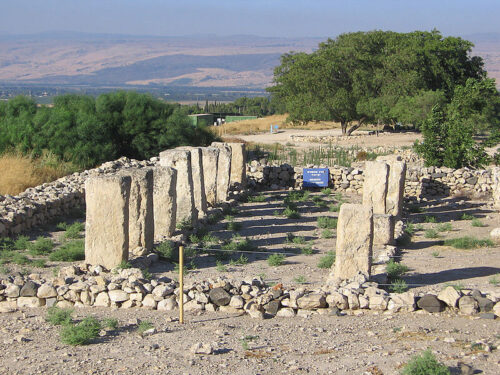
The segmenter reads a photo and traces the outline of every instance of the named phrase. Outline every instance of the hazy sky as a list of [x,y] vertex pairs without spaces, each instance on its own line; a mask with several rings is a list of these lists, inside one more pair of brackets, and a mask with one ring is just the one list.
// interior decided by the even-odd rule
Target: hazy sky
[[249,34],[268,36],[334,36],[342,32],[377,29],[401,31],[440,29],[445,35],[462,35],[485,32],[500,32],[498,17],[500,13],[500,0],[268,0],[58,0],[0,0],[0,33],[22,34],[59,30],[89,32],[155,35],[184,35],[206,33],[222,35]]

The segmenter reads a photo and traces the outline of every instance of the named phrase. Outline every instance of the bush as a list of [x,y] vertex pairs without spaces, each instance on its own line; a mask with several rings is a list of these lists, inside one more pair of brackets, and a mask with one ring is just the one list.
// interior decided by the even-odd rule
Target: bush
[[49,259],[52,261],[60,261],[69,262],[83,260],[85,259],[85,246],[83,240],[76,240],[69,242],[59,248],[49,255]]
[[236,232],[240,230],[242,226],[243,225],[239,222],[234,222],[234,217],[230,215],[228,215],[224,218],[228,221],[226,226],[227,230],[233,231]]
[[471,225],[474,227],[485,227],[486,225],[479,220],[480,219],[475,218],[473,219],[472,220]]
[[224,250],[228,250],[237,252],[238,251],[257,251],[259,250],[257,246],[249,239],[245,237],[246,238],[242,238],[239,236],[233,236],[233,237],[230,242],[227,243],[222,246],[223,251]]
[[325,256],[321,257],[317,265],[317,267],[323,269],[327,269],[331,268],[335,261],[336,254],[332,251],[329,251]]
[[114,318],[106,318],[105,320],[104,318],[103,325],[104,327],[110,329],[116,329],[118,326],[118,320]]
[[424,220],[425,223],[437,223],[437,218],[435,216],[429,215],[425,215]]
[[332,190],[329,188],[325,188],[321,190],[321,193],[328,196],[329,195],[331,194]]
[[302,246],[300,249],[302,254],[305,255],[312,255],[314,252],[313,248],[312,250],[312,245],[307,245],[309,246]]
[[287,207],[281,214],[281,215],[286,217],[289,219],[299,219],[301,216],[299,212],[295,209],[290,207]]
[[460,217],[459,219],[462,220],[473,220],[475,217],[472,215],[467,213],[463,213]]
[[323,201],[321,197],[316,196],[312,198],[312,201],[316,207],[321,207],[319,208],[326,207],[328,206],[327,202]]
[[44,255],[51,252],[55,246],[54,243],[51,239],[42,237],[38,237],[36,241],[28,245],[28,250],[31,255]]
[[66,325],[71,323],[72,321],[71,315],[73,314],[73,310],[71,309],[61,309],[56,306],[53,306],[48,309],[46,317],[45,320],[53,325]]
[[325,229],[335,229],[337,228],[338,220],[337,218],[333,218],[324,216],[320,217],[318,217],[317,221],[318,227]]
[[171,241],[165,241],[158,245],[155,249],[159,256],[161,260],[170,262],[177,261],[179,256],[178,255],[178,248],[173,245],[175,244]]
[[428,238],[434,239],[439,237],[438,232],[434,229],[429,229],[425,231],[425,237]]
[[389,262],[387,263],[386,267],[386,271],[388,275],[389,278],[393,280],[398,279],[410,269],[405,265],[396,262],[391,258]]
[[64,235],[65,238],[72,239],[80,238],[80,232],[84,230],[85,228],[84,224],[79,222],[76,222],[66,228],[66,231]]
[[327,207],[329,207],[329,211],[332,212],[339,212],[342,204],[340,203],[338,204],[331,204]]
[[142,334],[146,331],[150,329],[154,328],[154,326],[151,322],[147,321],[141,321],[138,326],[137,328],[137,332],[140,334]]
[[310,193],[309,191],[305,191],[302,190],[298,191],[292,191],[288,193],[284,200],[285,204],[288,202],[292,202],[296,201],[303,202],[307,201],[309,199]]
[[23,236],[21,235],[15,240],[14,245],[14,249],[17,250],[26,250],[30,244],[29,239],[27,236]]
[[440,232],[445,232],[452,231],[453,229],[452,225],[449,223],[443,223],[437,226],[437,231]]
[[259,194],[257,195],[249,196],[247,199],[247,201],[251,203],[260,202],[265,202],[266,200],[266,196],[262,195],[263,194]]
[[420,355],[417,355],[412,358],[403,369],[401,373],[403,375],[450,375],[450,371],[447,366],[438,362],[437,360],[429,349],[425,351]]
[[243,265],[247,264],[249,259],[243,254],[241,254],[239,258],[235,259],[231,259],[230,261],[230,265]]
[[63,343],[74,346],[79,345],[86,345],[90,343],[94,339],[98,337],[99,332],[101,329],[101,324],[96,318],[92,317],[87,317],[79,323],[75,325],[67,325],[63,327],[60,334],[61,340]]
[[487,239],[477,239],[473,237],[466,236],[461,238],[449,239],[444,241],[444,245],[453,247],[459,249],[471,249],[485,247],[491,247],[495,245],[491,240]]
[[268,257],[267,261],[270,267],[271,266],[279,266],[283,265],[285,259],[285,255],[281,254],[273,254]]
[[407,291],[408,290],[408,286],[407,284],[404,280],[400,279],[397,279],[393,281],[390,286],[390,290],[395,293],[403,293]]
[[324,229],[321,234],[321,237],[327,239],[329,239],[333,237],[333,233],[332,231],[328,229]]

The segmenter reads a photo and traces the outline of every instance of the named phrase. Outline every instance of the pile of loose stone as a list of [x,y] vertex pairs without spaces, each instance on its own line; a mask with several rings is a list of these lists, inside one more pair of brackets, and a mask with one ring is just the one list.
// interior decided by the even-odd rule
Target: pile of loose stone
[[[449,287],[436,294],[417,294],[410,292],[400,294],[390,293],[378,287],[377,283],[368,281],[364,275],[358,274],[352,280],[344,281],[335,287],[325,287],[314,290],[308,290],[304,288],[290,289],[280,284],[273,286],[266,285],[260,277],[253,277],[243,280],[231,280],[222,277],[200,281],[185,286],[184,291],[185,311],[217,311],[233,314],[242,314],[246,313],[255,318],[278,316],[285,317],[307,317],[313,314],[358,314],[365,310],[396,312],[410,312],[421,309],[430,312],[441,312],[447,308],[468,315],[480,312],[491,312],[500,316],[500,293],[491,293],[485,296],[476,290],[468,290],[456,291],[453,287]],[[56,306],[63,308],[96,306],[101,307],[154,309],[159,310],[173,310],[178,308],[179,292],[178,283],[166,277],[150,280],[145,278],[141,270],[137,268],[117,270],[106,272],[99,266],[80,265],[61,268],[58,277],[43,279],[38,273],[27,276],[16,274],[0,281],[0,312],[11,312],[24,307]]]

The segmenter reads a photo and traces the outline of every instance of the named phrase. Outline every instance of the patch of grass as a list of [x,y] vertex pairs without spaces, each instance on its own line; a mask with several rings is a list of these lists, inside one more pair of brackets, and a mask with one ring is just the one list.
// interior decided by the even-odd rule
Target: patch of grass
[[307,281],[306,277],[302,275],[300,275],[296,277],[292,280],[295,282],[299,284],[305,284]]
[[61,231],[65,231],[68,227],[68,224],[65,222],[59,222],[58,224],[57,222],[56,229],[57,229]]
[[467,213],[463,213],[459,218],[461,220],[473,220],[475,217],[472,215]]
[[440,254],[439,251],[434,251],[430,254],[435,258],[439,257]]
[[119,265],[116,267],[119,269],[127,269],[132,268],[132,266],[130,262],[124,260],[122,261],[121,261]]
[[311,244],[308,244],[310,245],[300,247],[300,250],[303,255],[311,255],[315,252],[314,251]]
[[212,225],[216,224],[219,221],[223,218],[223,216],[220,212],[216,211],[218,212],[208,215],[208,216],[206,220],[207,224]]
[[87,317],[79,323],[75,325],[67,325],[63,327],[60,334],[61,340],[63,343],[74,346],[81,345],[85,345],[89,344],[92,340],[98,337],[99,332],[101,329],[101,324],[96,318],[92,317]]
[[292,232],[291,234],[290,232],[286,234],[286,241],[287,243],[291,243],[299,245],[304,244],[307,242],[303,236],[295,236]]
[[234,219],[234,217],[230,215],[228,215],[224,218],[227,222],[226,226],[227,230],[233,231],[236,232],[240,230],[242,226],[243,225],[239,222],[235,222]]
[[475,218],[473,219],[472,220],[471,225],[474,227],[486,227],[487,225],[481,222],[479,219]]
[[329,196],[332,192],[331,188],[325,188],[321,190],[321,193],[328,196],[328,194]]
[[448,232],[453,230],[451,223],[441,223],[443,224],[439,224],[436,229],[437,229],[438,232]]
[[247,264],[249,259],[243,254],[241,254],[239,258],[235,259],[231,259],[230,261],[230,265],[243,265]]
[[285,204],[288,202],[304,202],[308,200],[310,196],[310,192],[308,191],[300,190],[296,190],[288,193],[284,200]]
[[400,279],[395,279],[397,280],[392,281],[390,286],[390,290],[395,293],[403,293],[407,291],[408,290],[408,286],[406,282],[404,280]]
[[29,238],[26,236],[20,235],[22,236],[18,236],[16,240],[14,242],[14,249],[17,250],[26,250],[28,247],[30,243]]
[[425,215],[424,218],[424,222],[427,223],[437,223],[437,218],[435,216],[431,215]]
[[137,332],[140,334],[142,334],[146,331],[155,327],[154,326],[151,322],[145,320],[140,322],[137,328]]
[[76,222],[68,226],[64,235],[65,238],[70,239],[76,239],[81,237],[80,231],[81,232],[85,229],[85,225],[80,222]]
[[321,238],[328,239],[333,238],[334,235],[332,231],[328,229],[324,229],[321,234]]
[[427,238],[434,239],[439,237],[439,236],[438,232],[434,229],[429,229],[425,231],[425,237]]
[[328,203],[324,201],[321,197],[317,196],[314,196],[312,199],[313,204],[317,207],[323,208],[321,207],[327,207]]
[[11,239],[7,237],[8,238],[0,238],[0,251],[7,251],[14,250],[14,241]]
[[340,204],[330,204],[328,207],[329,211],[332,212],[339,212],[342,204],[338,203]]
[[72,318],[71,317],[74,311],[73,309],[63,309],[56,307],[58,306],[53,306],[48,309],[47,312],[45,319],[48,322],[53,325],[66,325],[71,323],[72,322]]
[[420,355],[415,355],[403,368],[401,374],[404,375],[450,375],[450,371],[447,366],[437,361],[437,360],[429,348]]
[[10,268],[4,265],[1,265],[0,268],[0,274],[6,274],[6,275],[10,273],[11,272]]
[[317,265],[317,267],[323,269],[327,269],[331,268],[334,263],[335,263],[335,259],[336,255],[334,251],[328,251],[327,254],[321,257]]
[[289,219],[299,219],[301,216],[299,212],[297,210],[290,207],[286,207],[281,214],[281,215],[286,217]]
[[458,237],[460,238],[449,239],[444,241],[444,245],[453,247],[459,249],[471,249],[485,247],[491,247],[495,244],[489,239],[478,239],[470,236]]
[[74,240],[67,243],[60,247],[50,254],[49,259],[52,261],[60,261],[69,262],[83,260],[85,259],[85,245],[83,240]]
[[192,222],[190,218],[185,218],[180,221],[180,222],[176,224],[176,228],[182,231],[189,231],[193,229],[193,227]]
[[206,234],[201,238],[201,242],[204,244],[215,244],[219,242],[219,238],[211,234]]
[[217,260],[216,263],[216,270],[219,272],[228,272],[228,270],[227,266],[222,263],[221,261]]
[[394,259],[390,259],[388,263],[386,265],[386,271],[388,275],[389,278],[393,280],[399,279],[402,275],[409,271],[409,269],[406,265],[399,263],[395,262]]
[[411,213],[423,213],[425,210],[421,207],[417,205],[411,204],[410,203],[407,207],[408,211]]
[[500,283],[500,274],[498,274],[494,276],[489,279],[488,281],[491,285],[498,286]]
[[224,250],[229,250],[237,252],[238,251],[258,251],[259,249],[253,242],[253,241],[247,238],[248,237],[243,238],[239,236],[233,236],[233,237],[230,242],[227,243],[222,246],[223,251]]
[[117,328],[118,326],[118,320],[114,318],[108,318],[104,319],[102,324],[103,326],[104,327],[109,329],[113,329],[113,330]]
[[155,249],[159,256],[161,260],[165,261],[172,262],[178,259],[179,254],[178,253],[178,248],[173,245],[175,244],[171,241],[164,241],[155,248]]
[[405,228],[404,227],[404,232],[410,236],[413,236],[416,231],[415,224],[411,222],[408,222]]
[[34,267],[40,268],[44,268],[46,265],[46,260],[42,259],[31,260],[31,265]]
[[240,342],[244,350],[249,350],[249,342],[253,341],[259,338],[259,336],[247,335],[245,336],[240,338]]
[[44,255],[50,253],[53,249],[55,245],[53,241],[51,239],[42,237],[38,237],[35,242],[31,243],[27,246],[28,250],[31,255]]
[[147,280],[151,280],[153,278],[153,274],[147,269],[143,269],[141,270],[142,272],[143,278]]
[[268,257],[267,261],[270,267],[271,266],[280,266],[284,264],[285,256],[286,255],[280,254],[272,254]]
[[190,236],[189,234],[189,242],[194,243],[196,244],[201,242],[201,240],[199,236],[195,234],[191,234]]
[[335,229],[337,228],[338,220],[337,218],[333,218],[324,216],[320,217],[318,217],[317,222],[319,228],[328,229]]
[[266,196],[265,196],[262,194],[257,194],[259,195],[254,195],[248,196],[248,197],[247,201],[251,203],[264,202],[266,201]]

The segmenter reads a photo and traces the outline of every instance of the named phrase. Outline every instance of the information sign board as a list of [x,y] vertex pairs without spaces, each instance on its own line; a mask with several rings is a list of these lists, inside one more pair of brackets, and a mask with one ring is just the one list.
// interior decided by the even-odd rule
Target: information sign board
[[328,187],[329,177],[329,168],[303,168],[303,187]]

